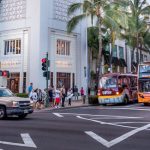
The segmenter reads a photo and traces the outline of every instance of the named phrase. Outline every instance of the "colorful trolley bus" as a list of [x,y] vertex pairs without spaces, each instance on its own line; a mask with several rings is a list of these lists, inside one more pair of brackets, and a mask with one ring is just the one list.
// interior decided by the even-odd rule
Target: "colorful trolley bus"
[[138,102],[140,103],[144,103],[144,105],[146,105],[150,104],[150,62],[146,62],[142,64],[139,64],[138,69]]
[[109,104],[122,103],[126,104],[132,101],[132,102],[137,101],[137,75],[131,74],[126,74],[114,73],[110,73],[102,76],[99,82],[98,97],[99,104],[103,104],[104,105]]

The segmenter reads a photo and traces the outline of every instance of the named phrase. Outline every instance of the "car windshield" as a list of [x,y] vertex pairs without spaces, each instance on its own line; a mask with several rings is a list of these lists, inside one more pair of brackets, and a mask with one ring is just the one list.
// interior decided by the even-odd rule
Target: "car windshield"
[[8,89],[0,89],[0,97],[9,97],[14,96],[12,92]]
[[139,88],[140,92],[150,92],[150,80],[146,81],[140,81],[139,84]]
[[102,77],[100,80],[99,84],[100,88],[116,88],[117,86],[117,77]]

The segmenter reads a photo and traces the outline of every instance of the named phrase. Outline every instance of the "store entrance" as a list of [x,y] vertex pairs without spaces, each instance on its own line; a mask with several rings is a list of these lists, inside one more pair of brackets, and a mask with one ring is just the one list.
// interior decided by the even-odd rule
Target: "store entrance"
[[10,76],[7,80],[7,85],[10,90],[14,93],[19,93],[19,85],[20,77],[20,73],[10,73]]
[[69,90],[67,89],[71,88],[71,83],[70,85],[71,79],[71,73],[63,73],[57,72],[57,88],[61,88],[64,84],[66,90]]

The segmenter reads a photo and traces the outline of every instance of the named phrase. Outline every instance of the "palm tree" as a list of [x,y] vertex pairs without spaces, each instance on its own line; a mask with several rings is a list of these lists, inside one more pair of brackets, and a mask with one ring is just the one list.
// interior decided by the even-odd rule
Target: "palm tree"
[[[98,65],[97,63],[98,71],[97,69],[98,73],[97,74],[99,79],[102,73],[101,63],[102,61],[102,34],[103,36],[102,30],[102,26],[103,28],[105,24],[108,24],[113,30],[112,29],[113,33],[114,33],[117,24],[121,24],[125,25],[126,24],[125,17],[126,19],[125,14],[123,14],[117,6],[118,6],[116,0],[112,1],[113,0],[84,0],[83,3],[75,3],[71,5],[70,6],[68,9],[68,15],[72,15],[76,13],[78,11],[76,10],[81,10],[81,14],[79,14],[73,17],[69,21],[67,25],[67,28],[68,32],[71,32],[81,20],[87,17],[90,17],[92,25],[93,25],[93,19],[96,18],[98,23],[97,25],[98,25],[99,44],[98,59]],[[112,17],[112,14],[117,18],[119,18],[114,20]]]
[[124,39],[126,39],[127,43],[131,48],[132,46],[133,51],[132,62],[133,64],[134,58],[134,51],[137,50],[138,54],[137,60],[139,63],[139,54],[140,48],[147,45],[146,43],[147,38],[146,38],[148,35],[148,31],[149,33],[147,26],[148,26],[146,20],[147,22],[147,17],[149,17],[150,11],[150,4],[149,6],[146,0],[126,0],[126,4],[127,8],[126,14],[128,14],[128,23],[129,28],[123,31],[125,32],[122,34]]

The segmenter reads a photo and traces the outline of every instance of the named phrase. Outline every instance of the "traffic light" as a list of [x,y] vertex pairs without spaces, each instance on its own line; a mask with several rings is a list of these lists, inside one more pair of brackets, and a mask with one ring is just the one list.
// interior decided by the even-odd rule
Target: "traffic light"
[[48,59],[44,58],[42,60],[42,70],[45,71],[47,70],[47,60]]
[[7,70],[3,71],[2,72],[2,76],[5,77],[9,78],[10,74],[9,71],[5,71]]
[[46,71],[44,72],[43,73],[43,77],[47,77],[49,81],[50,77],[50,71]]
[[0,70],[0,76],[7,77],[8,79],[10,75],[9,71],[3,70],[5,71]]

